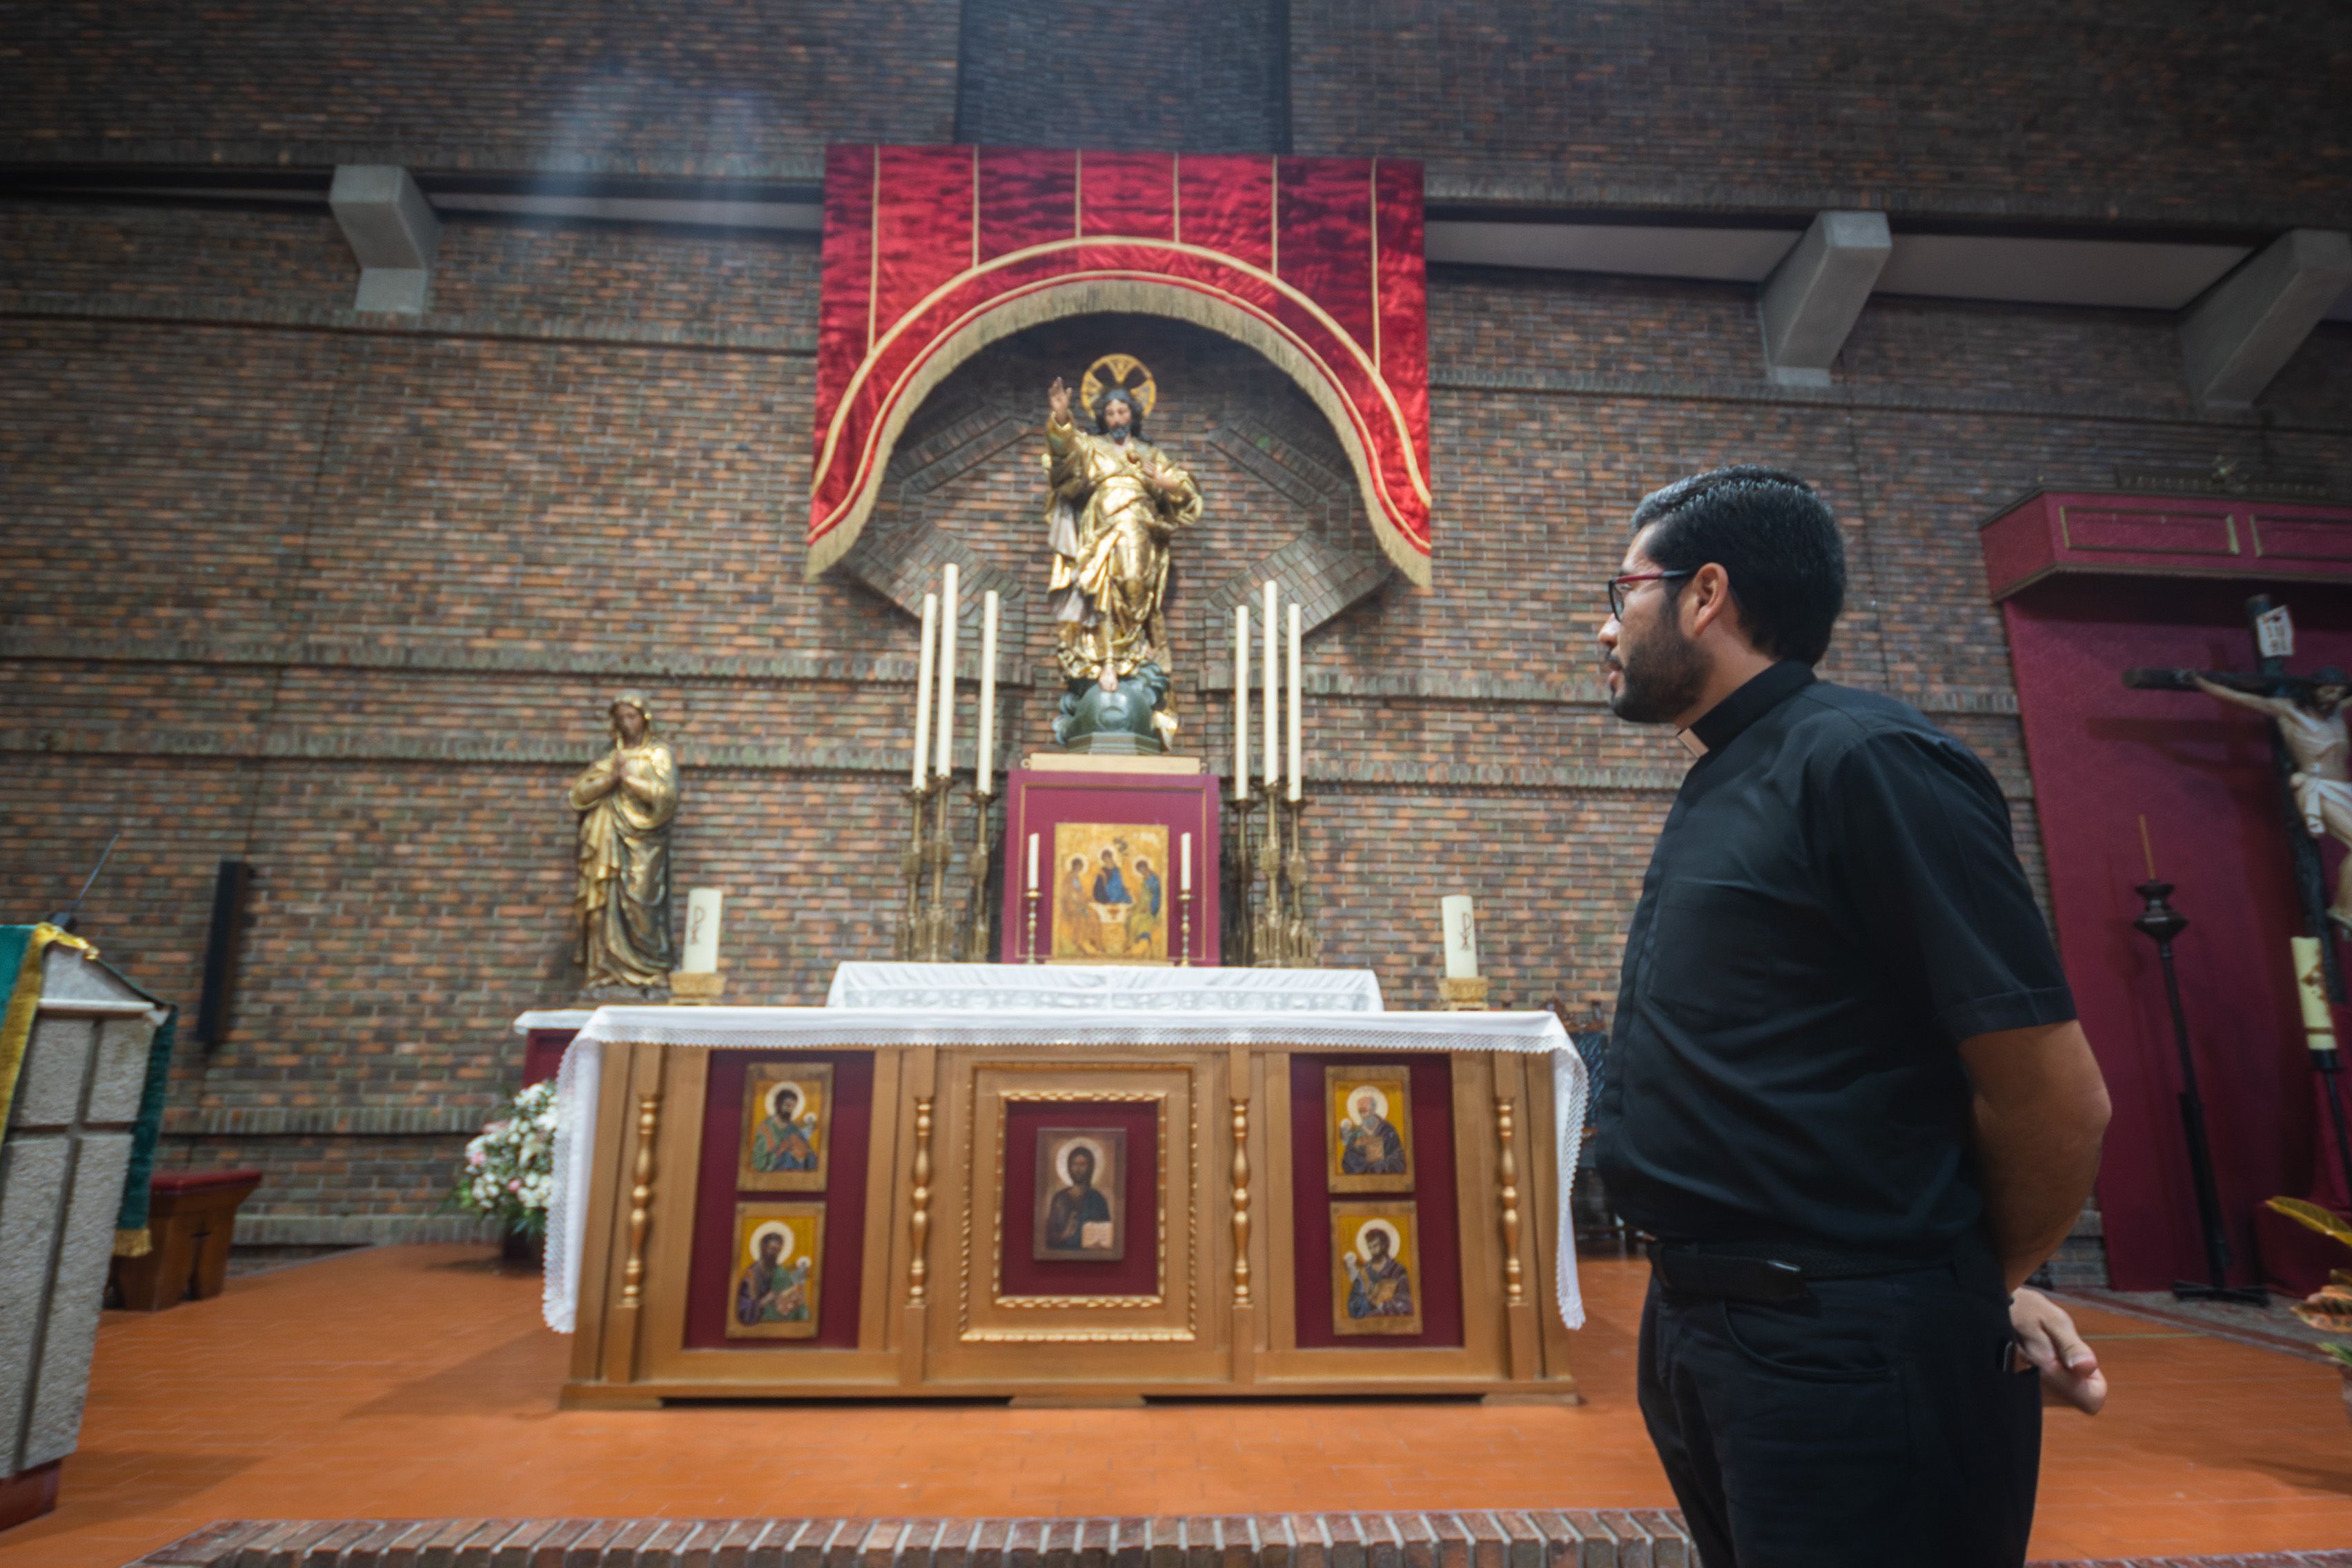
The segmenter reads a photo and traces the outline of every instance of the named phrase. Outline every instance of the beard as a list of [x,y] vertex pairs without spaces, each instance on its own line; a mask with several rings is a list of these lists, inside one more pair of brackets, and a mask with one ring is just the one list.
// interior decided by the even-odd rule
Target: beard
[[1704,688],[1707,667],[1695,641],[1683,636],[1670,615],[1661,615],[1655,629],[1637,643],[1620,642],[1613,660],[1622,675],[1618,688],[1608,700],[1615,716],[1635,723],[1665,723],[1696,704]]

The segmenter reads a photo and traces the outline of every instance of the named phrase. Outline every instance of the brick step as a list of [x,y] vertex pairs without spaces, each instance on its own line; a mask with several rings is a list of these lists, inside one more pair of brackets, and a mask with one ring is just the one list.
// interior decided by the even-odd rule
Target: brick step
[[[1132,1519],[565,1520],[246,1521],[218,1522],[137,1560],[130,1568],[1700,1568],[1677,1510],[1570,1510],[1308,1514]],[[2041,1564],[2042,1568],[2352,1568],[2352,1550]]]

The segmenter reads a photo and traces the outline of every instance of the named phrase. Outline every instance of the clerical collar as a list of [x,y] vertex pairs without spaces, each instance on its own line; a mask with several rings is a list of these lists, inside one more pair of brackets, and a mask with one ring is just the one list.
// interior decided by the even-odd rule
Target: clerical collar
[[1816,679],[1811,666],[1793,660],[1781,660],[1758,674],[1676,735],[1696,758],[1723,748],[1772,709]]

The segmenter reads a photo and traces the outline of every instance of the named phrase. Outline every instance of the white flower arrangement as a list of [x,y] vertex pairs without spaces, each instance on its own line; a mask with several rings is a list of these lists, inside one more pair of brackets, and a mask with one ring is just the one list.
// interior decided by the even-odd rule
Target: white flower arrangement
[[501,1218],[511,1232],[534,1236],[543,1233],[551,1188],[556,1123],[555,1084],[548,1080],[522,1089],[515,1097],[505,1118],[491,1122],[467,1144],[452,1196],[457,1207]]

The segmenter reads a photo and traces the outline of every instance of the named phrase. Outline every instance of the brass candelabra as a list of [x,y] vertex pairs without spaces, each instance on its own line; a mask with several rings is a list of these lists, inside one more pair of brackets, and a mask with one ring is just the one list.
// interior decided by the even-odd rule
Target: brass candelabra
[[975,788],[972,795],[975,820],[968,869],[969,878],[962,945],[962,962],[983,963],[992,961],[992,921],[989,903],[989,887],[993,858],[992,791]]
[[[1228,866],[1229,906],[1237,916],[1227,961],[1241,967],[1313,968],[1319,963],[1319,943],[1305,910],[1305,890],[1311,878],[1304,844],[1303,819],[1306,799],[1284,799],[1281,786],[1255,783],[1248,796],[1230,802],[1238,820],[1236,832],[1231,837]],[[1264,812],[1264,828],[1254,835],[1253,818]]]

